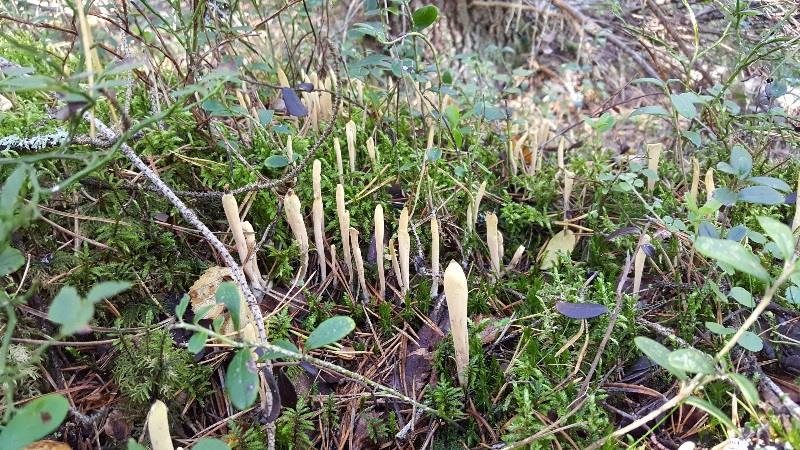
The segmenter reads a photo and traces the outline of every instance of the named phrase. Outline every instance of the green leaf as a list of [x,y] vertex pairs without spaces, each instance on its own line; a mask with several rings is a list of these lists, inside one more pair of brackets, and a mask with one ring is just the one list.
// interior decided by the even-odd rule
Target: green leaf
[[18,197],[26,177],[27,167],[24,165],[20,164],[8,177],[4,183],[2,189],[0,192],[0,212],[10,214],[13,210],[17,203]]
[[631,81],[632,84],[653,84],[663,88],[665,87],[665,83],[661,80],[656,78],[648,77],[644,77],[642,78],[638,78]]
[[693,101],[696,97],[696,95],[692,93],[685,93],[681,94],[670,94],[670,100],[677,113],[688,119],[692,119],[697,116],[697,111],[694,105]]
[[240,329],[240,321],[241,299],[238,286],[235,283],[226,281],[221,283],[217,289],[215,296],[217,304],[224,304],[228,310],[233,321],[234,327],[237,331]]
[[255,401],[258,393],[259,379],[255,364],[252,359],[252,355],[250,350],[245,348],[238,351],[227,367],[225,382],[225,386],[232,404],[239,410],[243,410],[251,406]]
[[355,327],[355,323],[352,318],[345,316],[336,316],[326,320],[319,325],[316,329],[312,331],[305,343],[305,348],[307,351],[321,347],[335,342],[341,339],[350,333]]
[[192,448],[192,450],[230,450],[229,446],[221,440],[217,439],[205,438],[201,438]]
[[148,450],[147,448],[137,442],[132,438],[129,438],[127,444],[127,450]]
[[700,133],[699,133],[695,131],[683,131],[682,130],[681,135],[690,141],[691,143],[697,147],[700,147],[702,143]]
[[5,426],[0,436],[0,449],[7,450],[16,450],[24,448],[29,444],[55,431],[66,417],[69,407],[69,402],[60,394],[48,394],[31,401],[18,411]]
[[773,240],[780,250],[785,260],[790,260],[794,253],[795,243],[792,231],[787,225],[771,217],[759,216],[757,219],[762,228],[771,239]]
[[714,374],[716,369],[713,358],[705,353],[693,348],[677,349],[669,354],[668,360],[671,365],[681,370],[692,373]]
[[754,333],[749,331],[745,331],[739,339],[737,344],[749,351],[754,352],[760,352],[763,348],[763,341],[759,336]]
[[201,307],[196,311],[193,320],[193,324],[197,325],[201,319],[202,321],[208,313],[214,308],[215,308],[215,305],[206,305]]
[[431,162],[434,162],[440,159],[441,159],[442,151],[439,147],[434,147],[429,149],[426,152],[426,159]]
[[786,197],[772,187],[760,185],[744,187],[738,194],[738,199],[750,203],[768,205],[776,205],[783,204]]
[[728,295],[739,303],[745,306],[750,307],[754,307],[755,303],[750,292],[745,289],[741,287],[734,287],[729,291]]
[[175,311],[177,319],[182,320],[183,316],[184,316],[190,300],[190,298],[186,293],[184,295],[179,303],[176,307]]
[[439,8],[433,5],[426,5],[415,10],[412,15],[412,20],[417,31],[423,30],[433,24],[437,19],[439,15]]
[[8,245],[0,254],[0,277],[14,272],[20,268],[25,263],[25,259],[21,252],[15,248]]
[[757,405],[760,400],[758,392],[755,386],[751,380],[745,376],[738,373],[730,373],[728,375],[738,387],[746,401],[752,405]]
[[48,311],[48,318],[53,322],[61,325],[60,333],[64,335],[69,335],[86,328],[94,313],[94,305],[79,296],[75,288],[71,286],[64,286],[53,300]]
[[687,378],[686,373],[682,370],[675,368],[669,361],[668,357],[671,351],[655,340],[649,338],[640,336],[635,338],[634,341],[637,347],[649,358],[654,362],[667,370],[678,378],[683,380]]
[[733,167],[739,177],[744,178],[748,176],[752,170],[753,162],[752,157],[748,151],[742,146],[737,144],[732,147],[730,158],[730,166]]
[[706,412],[714,417],[728,429],[736,429],[731,419],[723,412],[719,408],[704,400],[691,395],[685,402],[687,404],[698,408]]
[[756,177],[750,177],[746,180],[752,183],[771,187],[779,191],[783,192],[787,192],[791,191],[791,187],[787,183],[780,179],[774,177],[764,176],[760,176]]
[[640,115],[650,115],[663,117],[667,117],[671,114],[663,107],[659,105],[651,105],[649,106],[645,106],[638,108],[631,113],[629,117],[630,118]]
[[128,289],[131,285],[129,282],[109,281],[107,282],[103,282],[92,287],[86,297],[86,300],[95,304],[100,301],[114,296]]
[[737,270],[751,275],[764,281],[770,280],[769,273],[762,267],[758,258],[749,250],[737,242],[728,240],[718,239],[703,236],[696,239],[695,243],[695,247],[697,251],[705,256],[729,265]]
[[206,343],[207,339],[207,333],[203,332],[195,332],[189,340],[187,346],[188,351],[194,354],[199,353],[204,347]]
[[705,322],[706,328],[710,331],[715,334],[724,336],[727,335],[734,334],[736,331],[728,327],[725,327],[715,322]]
[[269,157],[264,161],[265,167],[270,168],[283,168],[289,164],[289,160],[286,156],[280,155],[273,155]]

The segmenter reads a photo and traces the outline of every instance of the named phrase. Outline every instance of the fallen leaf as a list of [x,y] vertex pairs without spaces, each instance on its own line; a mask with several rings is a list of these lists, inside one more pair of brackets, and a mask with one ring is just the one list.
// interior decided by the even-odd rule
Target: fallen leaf
[[65,443],[55,441],[47,440],[41,440],[25,446],[23,450],[73,450],[70,446]]
[[578,239],[572,231],[567,229],[564,229],[552,237],[548,242],[543,251],[541,261],[541,269],[546,270],[552,267],[558,260],[558,253],[566,253],[568,257],[576,246]]
[[597,317],[608,312],[608,308],[604,305],[593,303],[581,303],[561,302],[557,302],[555,307],[558,312],[567,317],[574,319],[589,319]]

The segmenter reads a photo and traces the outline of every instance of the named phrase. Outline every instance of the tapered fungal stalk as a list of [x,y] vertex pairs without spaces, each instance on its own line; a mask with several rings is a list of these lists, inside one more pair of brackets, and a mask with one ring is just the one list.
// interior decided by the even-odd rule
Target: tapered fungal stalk
[[513,255],[511,260],[509,264],[507,265],[506,270],[509,271],[514,269],[520,262],[524,254],[525,248],[524,246],[519,246]]
[[492,270],[496,276],[499,276],[501,268],[500,261],[498,234],[498,217],[492,212],[486,214],[486,240],[490,255],[490,259]]
[[382,205],[378,204],[375,208],[374,217],[374,229],[375,243],[376,261],[379,283],[379,299],[381,300],[385,299],[386,287],[384,264],[385,260],[384,256],[385,252],[384,245],[384,214]]
[[277,69],[277,74],[279,82],[280,87],[289,87],[290,85],[287,77],[283,70],[280,68]]
[[156,400],[152,405],[149,411],[147,421],[147,426],[151,444],[154,450],[174,450],[169,429],[168,409],[164,403],[160,400]]
[[377,168],[378,162],[378,157],[373,137],[367,137],[366,144],[368,154],[373,166],[373,168]]
[[645,246],[650,243],[650,238],[647,234],[643,234],[640,239],[639,244],[634,259],[634,270],[633,293],[635,294],[639,292],[644,268],[647,256],[645,250]]
[[402,280],[401,287],[401,292],[404,298],[407,294],[410,288],[410,277],[409,273],[410,267],[410,235],[408,230],[409,220],[408,208],[403,208],[399,219],[398,232],[399,262]]
[[338,184],[336,190],[336,204],[342,243],[342,248],[345,264],[347,266],[348,276],[348,283],[352,283],[353,279],[353,270],[350,243],[349,232],[350,222],[348,213],[345,207],[344,189],[342,184]]
[[[526,156],[524,152],[524,147],[526,143],[529,136],[529,132],[527,131],[515,142],[512,157],[514,161],[519,161],[522,167],[524,172],[527,172],[527,167]],[[517,171],[515,162],[514,172],[516,174]]]
[[503,259],[505,254],[504,249],[504,238],[502,232],[498,229],[497,233],[498,247],[498,251],[501,269],[503,268]]
[[473,230],[474,227],[473,222],[473,216],[474,218],[472,202],[469,202],[471,203],[467,205],[466,216],[467,220],[466,221],[466,228],[467,234],[470,234]]
[[563,136],[559,141],[557,149],[557,165],[560,173],[566,168],[565,163],[565,152],[566,142]]
[[328,76],[324,83],[325,92],[321,93],[320,101],[321,107],[323,114],[325,120],[331,120],[332,118],[333,105],[331,91],[332,93],[332,87],[335,83],[332,82],[332,77]]
[[263,285],[263,279],[257,264],[255,232],[251,224],[247,221],[240,222],[245,237],[248,257],[247,262],[249,269],[255,276],[255,280],[251,280],[256,287],[261,288]]
[[429,131],[427,136],[426,149],[430,149],[433,148],[435,135],[435,128],[436,127],[433,126],[429,127]]
[[690,190],[690,195],[694,202],[698,202],[699,187],[700,173],[700,167],[699,162],[696,157],[692,157],[692,178]]
[[354,228],[350,226],[349,231],[353,256],[355,264],[358,281],[362,294],[362,298],[365,302],[368,298],[368,293],[366,285],[363,260],[359,242],[359,232]]
[[[648,164],[648,169],[655,173],[657,176],[658,172],[658,168],[662,151],[664,147],[662,143],[657,143],[653,144],[647,144]],[[648,190],[652,191],[655,188],[656,178],[648,178],[647,186]]]
[[293,143],[293,139],[291,135],[287,135],[286,148],[286,153],[288,160],[290,164],[294,164]]
[[339,179],[339,183],[343,185],[344,184],[343,171],[343,163],[340,143],[338,138],[334,136],[333,141],[333,145],[335,152],[337,168]]
[[251,283],[261,286],[261,281],[257,274],[253,272],[249,264],[246,264],[247,258],[249,254],[245,235],[239,215],[239,211],[238,204],[234,196],[226,193],[222,198],[223,208],[232,233],[242,269],[244,271]]
[[301,254],[301,268],[296,277],[297,281],[303,281],[308,267],[308,258],[309,244],[307,232],[303,219],[301,203],[298,197],[291,188],[287,193],[284,199],[284,211],[286,218],[295,238],[298,242]]
[[345,131],[347,142],[349,159],[349,163],[351,172],[354,172],[356,169],[356,146],[355,148],[356,140],[356,125],[351,119],[345,126]]
[[474,201],[474,205],[472,209],[472,224],[473,230],[477,222],[480,209],[480,205],[485,193],[486,187],[486,181],[483,181],[479,187]]
[[316,248],[321,279],[324,280],[327,278],[327,265],[325,257],[324,232],[324,210],[321,192],[321,164],[319,160],[315,160],[312,169],[312,182],[314,198],[312,208],[313,229]]
[[707,201],[712,199],[715,188],[714,177],[714,172],[713,168],[709,168],[705,175],[705,180],[706,199]]
[[572,171],[564,169],[563,173],[564,177],[563,196],[563,203],[564,207],[563,216],[566,221],[568,218],[568,213],[570,209],[570,199],[574,184],[574,174]]
[[516,147],[513,141],[509,140],[506,144],[506,160],[509,162],[512,175],[517,175],[518,171],[518,157],[516,153]]
[[439,252],[440,240],[438,221],[436,217],[432,217],[430,225],[431,229],[431,274],[432,278],[431,289],[431,297],[434,298],[438,297],[440,270]]
[[399,285],[401,291],[402,293],[402,275],[396,250],[395,242],[394,238],[391,238],[388,244],[391,263],[395,278]]
[[798,192],[795,203],[795,210],[792,223],[792,228],[791,226],[793,232],[797,230],[800,225],[800,176],[799,174],[797,184],[797,188],[795,192]]
[[454,345],[457,370],[459,384],[463,387],[467,387],[468,377],[469,355],[467,313],[468,295],[467,279],[460,265],[452,259],[444,273],[443,282]]

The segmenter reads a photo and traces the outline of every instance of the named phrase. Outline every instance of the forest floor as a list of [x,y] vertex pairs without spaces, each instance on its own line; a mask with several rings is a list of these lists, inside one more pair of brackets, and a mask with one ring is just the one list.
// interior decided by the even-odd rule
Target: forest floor
[[[517,20],[515,39],[456,56],[442,48],[439,9],[393,1],[385,7],[323,2],[206,3],[195,11],[167,2],[157,8],[146,2],[85,6],[79,1],[57,13],[24,3],[0,6],[0,321],[1,449],[46,448],[99,449],[212,449],[521,448],[800,448],[800,313],[800,267],[796,267],[800,167],[794,154],[800,137],[797,8],[770,1],[744,8],[737,2],[722,2],[710,11],[698,4],[660,4],[611,18],[558,1],[546,9],[553,21],[524,23],[526,9],[497,6]],[[530,33],[529,54],[509,46]],[[613,23],[612,34],[597,31],[600,23]],[[388,24],[405,22],[402,34]]]

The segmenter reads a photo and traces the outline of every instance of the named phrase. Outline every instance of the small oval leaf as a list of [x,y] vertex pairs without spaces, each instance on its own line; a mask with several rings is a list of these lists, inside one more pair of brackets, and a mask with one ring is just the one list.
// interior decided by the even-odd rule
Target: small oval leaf
[[69,403],[64,397],[58,394],[48,394],[31,401],[18,411],[5,426],[0,434],[0,449],[21,449],[40,438],[45,436],[56,430],[65,418],[69,408]]
[[645,337],[635,337],[634,342],[639,349],[651,360],[671,373],[680,379],[686,379],[687,377],[686,373],[682,370],[676,368],[670,364],[669,359],[670,350],[655,340]]
[[742,347],[752,352],[760,352],[763,348],[763,341],[759,336],[754,333],[749,331],[745,331],[740,338],[737,343]]
[[433,24],[437,19],[439,15],[439,9],[434,5],[426,5],[415,10],[412,15],[414,26],[418,31],[426,28]]
[[555,307],[558,312],[567,317],[574,319],[589,319],[597,317],[608,312],[608,308],[604,305],[593,303],[581,303],[561,302],[557,302]]
[[243,410],[251,406],[256,399],[258,393],[259,379],[255,365],[252,359],[252,352],[248,349],[240,349],[234,356],[227,368],[225,380],[225,386],[232,404],[239,410]]
[[355,329],[355,323],[352,318],[345,316],[336,316],[326,320],[319,325],[316,329],[312,331],[305,343],[305,349],[310,350],[318,348],[335,342],[341,339]]
[[669,355],[668,359],[670,364],[675,367],[687,372],[693,373],[714,374],[716,369],[713,358],[705,353],[693,348],[686,348],[673,351]]

